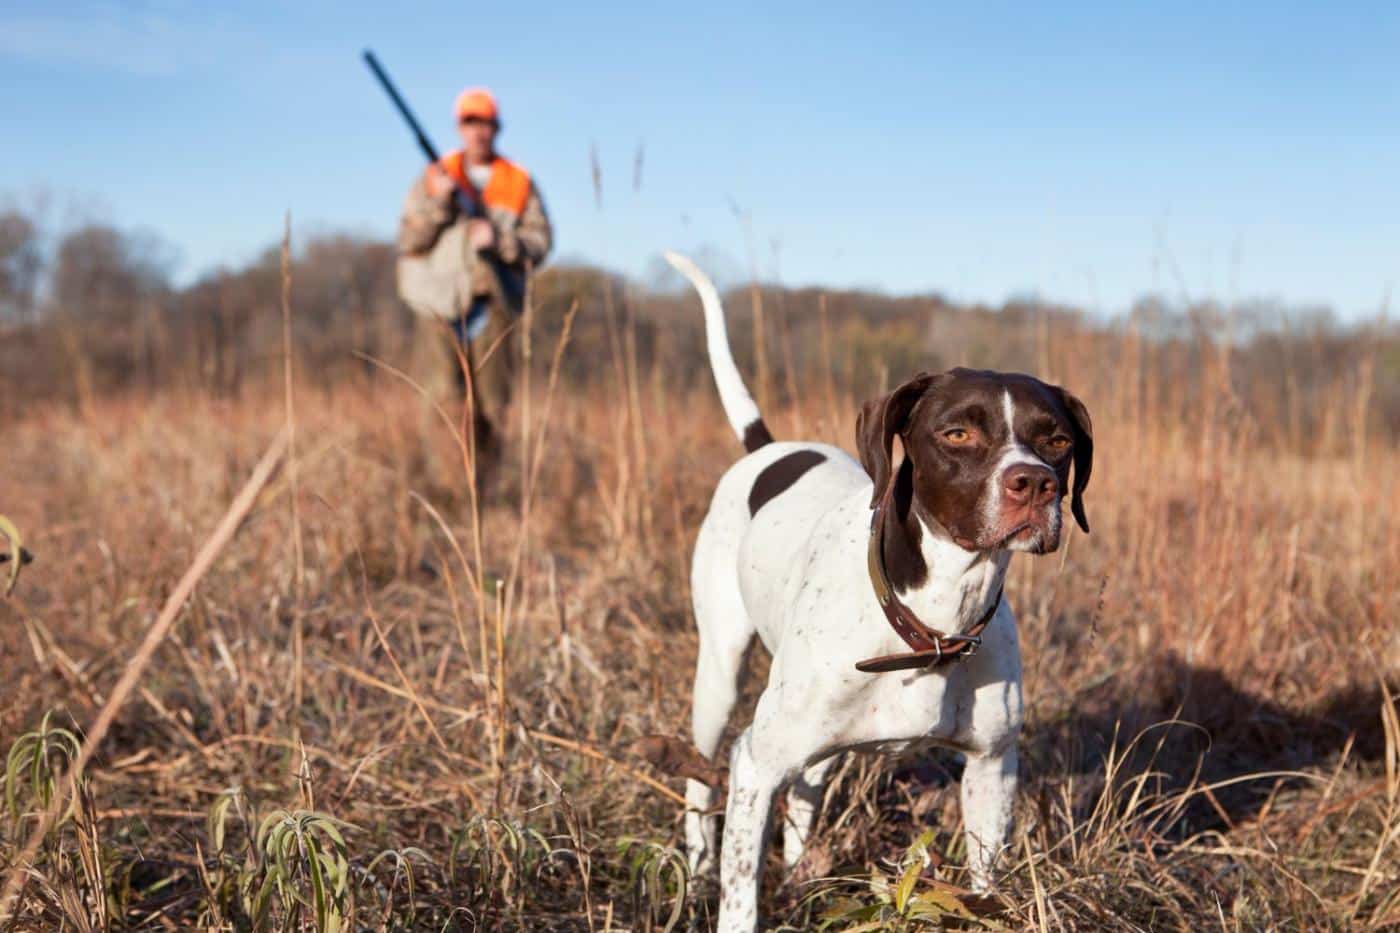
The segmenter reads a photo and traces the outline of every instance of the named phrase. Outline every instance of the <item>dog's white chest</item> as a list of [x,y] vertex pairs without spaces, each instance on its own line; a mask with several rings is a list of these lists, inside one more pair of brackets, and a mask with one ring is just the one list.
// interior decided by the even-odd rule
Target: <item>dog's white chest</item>
[[874,679],[848,698],[850,705],[838,731],[831,737],[833,746],[894,753],[933,744],[974,752],[1006,746],[1019,730],[1023,714],[1020,681],[1020,664],[1014,629],[1008,613],[988,627],[987,651],[963,662],[931,671],[855,675]]

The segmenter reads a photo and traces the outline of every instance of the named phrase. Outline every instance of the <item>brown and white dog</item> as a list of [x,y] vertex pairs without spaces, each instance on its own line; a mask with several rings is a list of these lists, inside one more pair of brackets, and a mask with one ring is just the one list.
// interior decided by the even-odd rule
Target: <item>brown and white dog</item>
[[[957,749],[967,757],[961,790],[971,883],[986,890],[1009,829],[1017,774],[1016,740],[1022,721],[1021,666],[1014,617],[1001,592],[1012,551],[1047,553],[1060,546],[1062,497],[1072,488],[1072,513],[1087,532],[1083,495],[1093,463],[1092,428],[1086,407],[1067,391],[1024,375],[957,369],[941,374],[920,374],[863,408],[856,423],[860,463],[833,445],[773,441],[732,360],[718,294],[703,273],[683,256],[666,257],[694,285],[703,300],[710,360],[727,418],[749,452],[722,476],[698,535],[692,567],[692,591],[699,636],[692,723],[695,745],[712,758],[735,701],[741,656],[755,633],[772,654],[771,672],[752,721],[733,745],[723,846],[717,847],[713,789],[697,780],[687,781],[686,838],[694,870],[711,871],[719,855],[721,882],[720,930],[754,929],[763,850],[775,793],[789,788],[782,849],[789,868],[801,857],[833,755],[848,750],[898,751],[931,743]],[[891,450],[898,435],[905,455],[896,467]]]

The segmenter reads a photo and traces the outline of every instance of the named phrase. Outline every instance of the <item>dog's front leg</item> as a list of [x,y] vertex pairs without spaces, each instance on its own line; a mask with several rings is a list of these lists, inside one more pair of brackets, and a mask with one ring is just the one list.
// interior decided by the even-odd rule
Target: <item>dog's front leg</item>
[[802,856],[819,810],[823,795],[826,776],[836,758],[828,757],[804,769],[799,777],[791,783],[788,791],[786,814],[783,829],[783,854],[785,867],[790,871],[795,868]]
[[992,889],[996,863],[1005,845],[1011,822],[1017,780],[1018,758],[1016,747],[1014,741],[1002,751],[983,755],[969,754],[961,783],[961,799],[972,889],[983,892]]
[[782,783],[782,772],[761,754],[755,755],[752,724],[736,741],[732,750],[725,824],[721,849],[721,899],[717,930],[722,931],[753,931],[758,923],[758,900],[765,848],[774,796]]

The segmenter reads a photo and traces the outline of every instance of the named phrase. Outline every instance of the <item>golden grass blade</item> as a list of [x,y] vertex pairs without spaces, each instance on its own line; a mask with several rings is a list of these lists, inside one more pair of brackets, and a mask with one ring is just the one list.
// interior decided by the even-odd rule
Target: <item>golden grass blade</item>
[[684,796],[649,776],[586,743],[553,735],[536,729],[526,729],[527,734],[536,740],[557,746],[606,763],[620,770],[683,807],[687,805]]

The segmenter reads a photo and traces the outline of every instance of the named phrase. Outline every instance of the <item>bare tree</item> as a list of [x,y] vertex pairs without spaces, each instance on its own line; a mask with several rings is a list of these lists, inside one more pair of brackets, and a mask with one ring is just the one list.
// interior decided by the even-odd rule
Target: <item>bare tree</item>
[[129,314],[138,311],[141,303],[161,294],[167,289],[170,261],[168,247],[151,235],[126,233],[105,224],[89,224],[66,235],[58,246],[53,272],[53,297],[60,311],[79,316]]
[[38,227],[32,219],[17,209],[0,213],[0,317],[23,322],[31,319],[36,305],[36,291],[43,263]]
[[103,383],[131,384],[138,368],[146,368],[148,381],[155,382],[151,366],[155,334],[150,326],[157,316],[157,308],[169,292],[170,248],[151,234],[127,233],[102,223],[90,223],[64,235],[55,252],[49,290],[55,327],[73,383],[74,396],[80,409],[86,409]]

